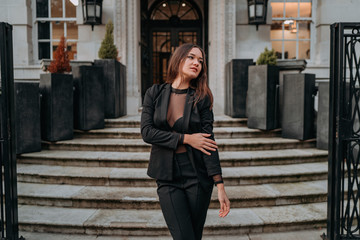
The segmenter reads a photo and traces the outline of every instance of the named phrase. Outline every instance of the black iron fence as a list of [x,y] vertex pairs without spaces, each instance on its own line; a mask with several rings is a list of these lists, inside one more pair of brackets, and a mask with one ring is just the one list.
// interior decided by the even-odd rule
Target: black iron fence
[[329,136],[329,167],[328,190],[328,212],[327,239],[332,240],[338,240],[342,239],[351,240],[360,239],[360,203],[359,199],[360,195],[360,182],[358,170],[360,166],[360,76],[360,23],[336,23],[331,26],[331,45],[330,68],[330,113]]
[[1,222],[0,223],[1,239],[11,240],[15,240],[19,239],[18,226],[17,186],[16,167],[15,133],[14,94],[13,62],[12,41],[12,26],[6,23],[0,23],[0,79],[1,83],[0,96],[0,109],[1,113],[0,122],[0,158],[2,173],[2,182],[0,186],[0,192],[1,196],[0,201],[1,205],[0,206]]

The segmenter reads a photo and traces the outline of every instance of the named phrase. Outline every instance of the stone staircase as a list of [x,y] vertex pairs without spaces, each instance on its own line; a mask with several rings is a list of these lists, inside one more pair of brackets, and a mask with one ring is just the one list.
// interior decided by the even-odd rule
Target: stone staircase
[[[139,128],[140,116],[127,116],[122,118],[107,120],[105,129],[84,132],[76,131],[74,140],[51,143],[43,142],[43,152],[18,155],[18,179],[19,223],[21,231],[30,232],[37,232],[87,235],[89,239],[97,235],[121,236],[126,239],[136,236],[140,239],[146,239],[151,236],[162,239],[169,235],[158,203],[155,182],[146,175],[150,146],[142,141]],[[326,226],[327,172],[327,151],[315,149],[315,140],[301,141],[280,138],[280,130],[263,131],[246,128],[246,119],[233,119],[225,116],[215,117],[214,131],[220,151],[220,155],[226,189],[231,202],[231,213],[223,220],[217,216],[219,207],[216,188],[214,191],[204,231],[204,239],[234,239],[238,236],[244,237],[251,233],[281,232],[299,230],[309,230]]]

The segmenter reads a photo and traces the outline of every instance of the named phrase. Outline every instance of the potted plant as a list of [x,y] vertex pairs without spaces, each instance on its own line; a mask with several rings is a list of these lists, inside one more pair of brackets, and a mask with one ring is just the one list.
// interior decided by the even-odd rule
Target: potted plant
[[113,24],[110,19],[106,25],[106,32],[105,37],[102,42],[98,54],[100,59],[94,61],[94,66],[101,66],[103,70],[103,74],[105,98],[104,102],[105,106],[105,118],[115,118],[126,115],[126,70],[125,66],[120,63],[118,57],[118,51],[114,43],[113,28]]
[[49,73],[41,74],[40,77],[40,92],[42,96],[41,99],[41,135],[43,140],[50,141],[56,141],[69,139],[73,139],[73,80],[72,75],[66,73],[71,71],[68,54],[66,47],[65,37],[63,35],[54,54],[54,59],[50,64],[48,68]]
[[248,90],[247,94],[246,111],[248,119],[248,127],[265,130],[269,130],[277,128],[278,108],[278,92],[277,88],[279,80],[279,71],[276,65],[277,61],[276,55],[274,50],[269,50],[265,48],[264,52],[262,52],[257,60],[256,66],[249,66]]

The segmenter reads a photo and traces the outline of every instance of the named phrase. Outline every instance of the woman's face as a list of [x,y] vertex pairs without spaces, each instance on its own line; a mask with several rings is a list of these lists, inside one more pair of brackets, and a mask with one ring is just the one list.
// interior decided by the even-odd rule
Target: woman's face
[[182,64],[182,68],[180,65],[180,70],[181,74],[186,78],[184,79],[191,80],[197,78],[202,69],[203,57],[202,53],[199,48],[194,47],[196,48],[192,48],[186,57],[184,63]]

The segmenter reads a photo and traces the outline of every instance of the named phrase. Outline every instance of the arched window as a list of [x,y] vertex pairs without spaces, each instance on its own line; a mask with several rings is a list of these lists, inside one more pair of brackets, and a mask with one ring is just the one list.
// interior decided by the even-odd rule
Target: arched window
[[151,14],[150,20],[167,20],[171,21],[182,20],[199,20],[199,16],[196,10],[188,1],[182,0],[176,0],[168,1],[164,0],[159,3],[158,4],[154,9]]

